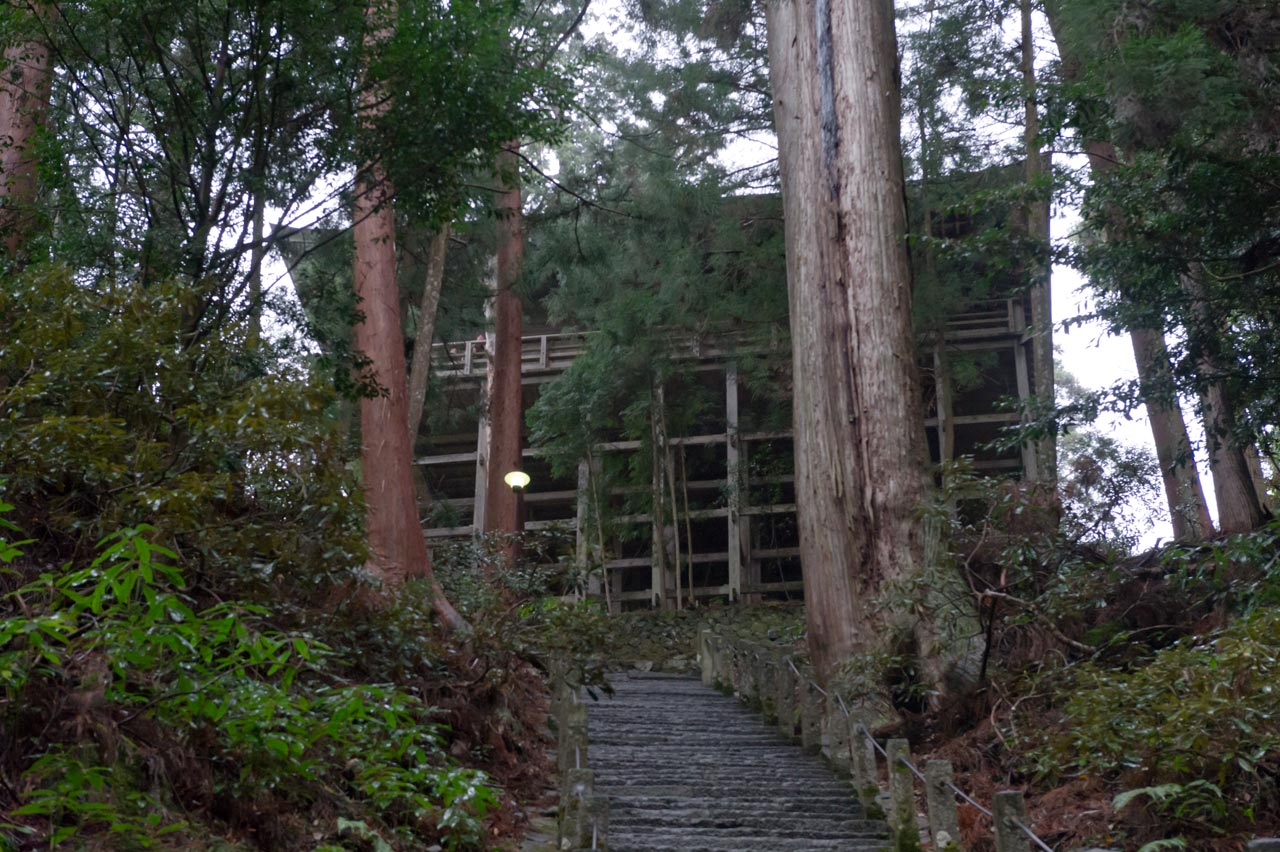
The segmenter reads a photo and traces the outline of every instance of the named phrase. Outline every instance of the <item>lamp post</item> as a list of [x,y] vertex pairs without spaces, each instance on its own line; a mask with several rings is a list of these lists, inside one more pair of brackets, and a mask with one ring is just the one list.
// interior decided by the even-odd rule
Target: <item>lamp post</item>
[[516,504],[514,537],[508,549],[509,568],[514,569],[517,565],[521,551],[525,522],[524,493],[531,480],[528,474],[519,470],[513,470],[504,475],[503,480],[514,492]]

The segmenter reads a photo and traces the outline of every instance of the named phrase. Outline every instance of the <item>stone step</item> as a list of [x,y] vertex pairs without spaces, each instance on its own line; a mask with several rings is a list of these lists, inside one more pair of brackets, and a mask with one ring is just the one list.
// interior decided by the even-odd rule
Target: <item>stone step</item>
[[886,848],[885,823],[864,818],[851,788],[816,757],[808,756],[749,709],[689,677],[664,674],[612,678],[614,696],[588,703],[588,764],[595,774],[596,791],[610,799],[610,848],[617,852],[868,852]]

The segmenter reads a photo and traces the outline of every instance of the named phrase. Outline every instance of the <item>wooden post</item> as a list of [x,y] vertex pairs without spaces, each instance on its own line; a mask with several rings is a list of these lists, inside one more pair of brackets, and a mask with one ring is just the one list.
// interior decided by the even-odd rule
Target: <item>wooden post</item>
[[[589,492],[591,472],[589,462],[585,459],[578,464],[576,517],[575,532],[575,558],[580,570],[587,571],[591,564],[592,549],[589,538]],[[587,595],[597,596],[602,593],[601,578],[592,573],[587,575],[585,589]],[[580,585],[575,591],[580,590]]]
[[957,810],[954,791],[950,787],[952,779],[952,764],[945,760],[930,760],[925,767],[927,812],[933,850],[937,852],[956,852],[960,849]]
[[940,463],[945,464],[953,459],[955,450],[955,429],[953,417],[950,366],[947,356],[945,334],[936,345],[934,353],[934,365],[938,443]]
[[651,604],[654,608],[663,609],[667,607],[666,582],[666,547],[664,531],[665,509],[664,465],[662,448],[664,443],[660,438],[660,416],[662,397],[660,385],[655,381],[653,387],[653,405],[650,415],[651,437],[651,464],[652,468],[651,485],[651,588],[650,592]]
[[[1024,308],[1020,301],[1014,301],[1014,326],[1019,336],[1014,344],[1014,355],[1016,379],[1019,401],[1024,404],[1030,401],[1033,393],[1029,365],[1029,350],[1032,343],[1026,339],[1027,328]],[[1032,482],[1039,480],[1037,447],[1027,443],[1021,447],[1024,480]]]
[[740,601],[742,596],[743,550],[741,544],[743,531],[741,513],[744,482],[741,471],[740,454],[738,373],[736,363],[726,366],[726,428],[727,498],[728,502],[727,525],[727,536],[729,560],[728,574],[729,596],[730,602]]
[[1028,836],[1014,821],[1025,824],[1026,816],[1023,795],[1020,791],[1004,791],[995,793],[993,805],[993,819],[997,852],[1032,852]]
[[904,739],[890,739],[886,745],[891,813],[890,818],[890,829],[895,839],[897,849],[919,848],[920,840],[915,805],[913,775],[904,762],[909,760],[909,742]]
[[[479,385],[480,398],[479,415],[477,430],[477,445],[475,482],[472,527],[474,536],[479,537],[484,531],[486,498],[488,479],[488,459],[489,425],[487,410],[487,379]],[[472,344],[468,343],[468,353]]]

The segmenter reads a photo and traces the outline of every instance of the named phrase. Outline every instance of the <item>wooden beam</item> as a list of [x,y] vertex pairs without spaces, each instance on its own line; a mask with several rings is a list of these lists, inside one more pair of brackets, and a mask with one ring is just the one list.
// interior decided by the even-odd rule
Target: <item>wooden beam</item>
[[739,394],[737,366],[731,363],[726,370],[726,453],[728,510],[726,514],[728,550],[728,582],[731,601],[741,600],[742,586],[743,550],[742,545],[743,531],[749,536],[749,526],[743,528],[741,510],[745,500],[745,486],[741,466],[741,452],[739,426]]

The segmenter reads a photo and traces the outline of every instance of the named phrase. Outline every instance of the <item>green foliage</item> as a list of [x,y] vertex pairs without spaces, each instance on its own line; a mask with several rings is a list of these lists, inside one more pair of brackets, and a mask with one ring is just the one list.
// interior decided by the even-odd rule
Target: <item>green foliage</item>
[[4,338],[0,398],[7,414],[0,422],[0,475],[20,526],[38,535],[40,548],[55,560],[88,553],[94,542],[116,529],[150,523],[181,551],[192,547],[202,554],[201,572],[260,596],[286,575],[295,591],[316,590],[358,566],[362,555],[361,506],[354,480],[342,466],[346,438],[334,414],[339,398],[323,379],[289,363],[298,356],[291,346],[246,348],[244,326],[232,326],[193,342],[184,342],[183,319],[191,291],[175,282],[145,289],[130,283],[83,285],[63,266],[38,266],[0,282],[0,328]]
[[476,541],[456,542],[437,548],[434,569],[449,598],[474,625],[478,645],[526,659],[542,659],[562,655],[583,659],[604,642],[611,631],[606,615],[596,601],[562,599],[561,594],[571,589],[573,578],[557,567],[545,568],[535,552],[540,547],[555,547],[555,542],[546,542],[545,536],[525,535],[522,550],[524,557],[514,570],[508,565],[502,536],[488,536]]
[[[272,629],[263,608],[229,603],[198,607],[175,564],[178,555],[153,541],[155,529],[140,526],[103,539],[98,557],[87,567],[48,572],[6,597],[8,615],[0,623],[0,675],[4,683],[4,716],[24,730],[37,759],[25,771],[26,800],[12,816],[43,819],[54,843],[110,832],[114,846],[153,847],[169,834],[195,830],[179,813],[194,804],[181,798],[182,783],[168,795],[148,784],[148,749],[134,720],[144,717],[163,731],[168,750],[162,761],[200,760],[214,767],[205,795],[248,801],[272,791],[299,807],[337,790],[350,807],[365,806],[377,813],[383,825],[408,833],[437,830],[451,848],[469,848],[479,840],[483,816],[497,802],[483,775],[451,765],[428,707],[399,687],[344,683],[336,677],[328,648],[305,633]],[[90,697],[75,725],[92,725],[111,747],[41,741],[26,726],[48,688],[59,684]]]
[[[1064,94],[1074,109],[1072,120],[1086,139],[1114,142],[1119,161],[1096,175],[1085,198],[1084,215],[1107,238],[1076,247],[1070,261],[1091,279],[1100,297],[1097,313],[1115,329],[1146,328],[1169,332],[1174,371],[1164,387],[1142,390],[1161,399],[1194,398],[1211,382],[1223,383],[1232,401],[1229,415],[1237,420],[1235,434],[1218,436],[1231,444],[1261,443],[1265,453],[1272,444],[1277,405],[1275,308],[1280,288],[1276,233],[1277,199],[1272,187],[1280,170],[1276,91],[1280,76],[1272,59],[1280,41],[1273,5],[1262,0],[1149,0],[1138,7],[1115,0],[1057,2],[1064,55],[1072,57],[1073,83]],[[1126,411],[1139,405],[1137,387],[1115,387],[1111,406]]]
[[1280,612],[1261,610],[1208,637],[1191,637],[1157,653],[1143,666],[1121,669],[1086,663],[1060,674],[1056,689],[1063,697],[1067,722],[1036,747],[1035,758],[1042,771],[1085,773],[1142,785],[1118,796],[1117,809],[1142,802],[1171,825],[1202,830],[1206,826],[1226,831],[1276,807],[1274,787],[1270,783],[1280,745],[1280,695],[1274,686],[1280,671]]
[[1280,523],[1274,521],[1251,533],[1234,535],[1197,545],[1181,545],[1170,548],[1161,554],[1161,562],[1172,585],[1184,594],[1246,615],[1275,608],[1280,602]]

